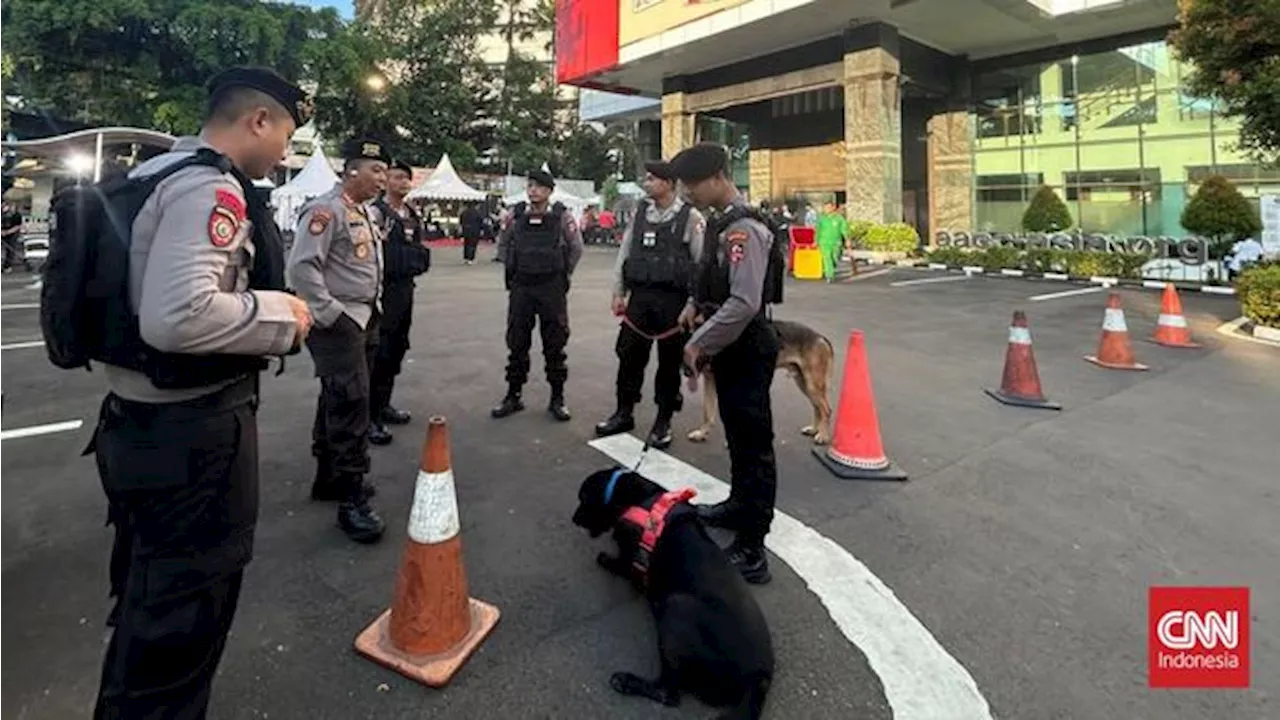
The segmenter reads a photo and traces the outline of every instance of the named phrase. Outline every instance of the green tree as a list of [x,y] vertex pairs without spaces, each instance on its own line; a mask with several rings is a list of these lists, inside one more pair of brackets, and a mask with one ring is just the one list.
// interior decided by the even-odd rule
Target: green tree
[[495,135],[498,162],[509,164],[517,175],[539,167],[544,163],[557,165],[558,138],[556,130],[557,103],[554,79],[547,64],[536,60],[517,51],[512,51],[501,70],[500,87],[494,118],[497,123]]
[[1184,209],[1181,218],[1181,224],[1189,231],[1212,239],[1211,256],[1219,257],[1237,241],[1255,235],[1262,230],[1258,212],[1231,183],[1222,176],[1214,175],[1205,179]]
[[1053,232],[1068,229],[1072,224],[1072,219],[1068,208],[1061,198],[1048,186],[1041,186],[1036,192],[1023,215],[1022,224],[1024,230],[1030,232]]
[[590,180],[599,185],[618,171],[615,156],[610,147],[608,135],[589,124],[582,124],[572,129],[561,142],[560,153],[560,172],[567,177]]
[[1224,113],[1241,119],[1240,148],[1266,164],[1280,161],[1280,65],[1280,0],[1179,0],[1179,27],[1170,34],[1170,42],[1180,57],[1194,65],[1195,71],[1186,79],[1186,87],[1193,95],[1215,98],[1221,102]]
[[273,67],[289,79],[304,79],[309,75],[308,58],[312,47],[332,41],[343,29],[337,12],[288,4],[240,0],[11,0],[3,5],[4,42],[13,64],[13,83],[6,83],[6,93],[21,97],[25,106],[83,122],[137,125],[185,134],[196,130],[204,111],[206,80],[228,66],[247,64]]

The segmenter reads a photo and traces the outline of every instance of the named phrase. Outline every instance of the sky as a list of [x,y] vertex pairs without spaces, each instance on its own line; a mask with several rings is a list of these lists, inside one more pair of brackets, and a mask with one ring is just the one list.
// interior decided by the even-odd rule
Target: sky
[[295,4],[306,5],[319,8],[326,7],[336,8],[341,16],[348,19],[352,17],[354,4],[353,0],[286,0]]

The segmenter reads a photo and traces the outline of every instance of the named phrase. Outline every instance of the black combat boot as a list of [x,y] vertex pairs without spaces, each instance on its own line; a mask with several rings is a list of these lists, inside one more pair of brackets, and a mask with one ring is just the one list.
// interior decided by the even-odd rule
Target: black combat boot
[[762,539],[757,539],[740,534],[725,552],[731,563],[748,583],[760,585],[768,583],[771,579],[767,557]]
[[673,440],[671,421],[674,411],[661,407],[647,438],[647,442],[650,447],[660,449],[665,449],[669,447]]
[[736,529],[740,508],[733,500],[726,500],[715,504],[695,506],[698,517],[708,526],[729,529]]
[[572,417],[570,412],[565,403],[563,392],[563,388],[553,387],[551,398],[549,402],[548,409],[549,414],[556,420],[560,422],[566,422],[570,421]]
[[347,485],[347,497],[339,506],[337,517],[338,526],[353,541],[365,544],[371,544],[379,541],[385,530],[384,522],[370,504],[368,490],[370,486],[363,482],[363,478],[350,478]]
[[369,442],[375,445],[382,446],[390,444],[393,440],[393,436],[381,422],[374,422],[370,424],[367,434]]
[[521,411],[525,409],[519,389],[511,388],[499,404],[491,409],[491,415],[495,418],[504,418]]
[[408,424],[411,420],[411,415],[408,411],[400,410],[388,405],[382,409],[377,419],[385,423],[396,425],[403,425]]
[[596,424],[595,432],[598,437],[602,437],[631,431],[636,427],[633,415],[633,404],[619,402],[616,410],[609,418]]

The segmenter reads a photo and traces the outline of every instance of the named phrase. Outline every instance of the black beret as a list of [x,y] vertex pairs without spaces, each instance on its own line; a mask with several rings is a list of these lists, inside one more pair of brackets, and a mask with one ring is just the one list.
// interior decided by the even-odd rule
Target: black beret
[[376,140],[368,138],[352,138],[343,144],[341,151],[344,159],[348,161],[364,159],[378,160],[390,165],[392,161],[383,144]]
[[660,179],[669,181],[673,181],[677,179],[671,164],[665,161],[658,160],[656,161],[650,161],[645,163],[644,167],[647,172]]
[[726,169],[728,161],[727,153],[720,144],[709,142],[703,142],[679,152],[670,162],[673,175],[682,181],[691,182],[701,181],[712,177]]
[[404,160],[396,159],[389,164],[389,169],[396,169],[401,170],[407,173],[411,176],[413,175],[413,169],[411,165]]
[[276,100],[288,111],[298,126],[304,125],[311,117],[313,110],[312,100],[302,89],[286,80],[273,70],[259,67],[234,67],[216,75],[207,84],[210,104],[215,103],[224,91],[239,87],[255,89],[264,93]]
[[538,169],[528,173],[528,180],[532,181],[541,186],[551,189],[555,189],[555,179],[550,173],[544,170]]

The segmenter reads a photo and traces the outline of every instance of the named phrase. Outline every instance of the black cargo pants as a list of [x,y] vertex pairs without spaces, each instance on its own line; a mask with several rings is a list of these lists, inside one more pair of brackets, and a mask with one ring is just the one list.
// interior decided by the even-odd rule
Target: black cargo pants
[[330,468],[335,481],[341,483],[351,498],[360,491],[363,476],[370,468],[367,434],[370,421],[370,368],[374,361],[379,338],[379,314],[375,311],[364,329],[345,313],[329,328],[313,328],[306,339],[321,385],[313,428],[312,453],[323,468]]
[[737,340],[715,356],[712,361],[721,418],[725,429],[731,461],[731,486],[730,501],[735,508],[736,526],[741,540],[762,542],[771,525],[776,497],[777,473],[770,391],[779,349],[779,341],[775,330],[762,318],[756,318],[749,323]]
[[[655,338],[675,328],[688,296],[685,292],[640,288],[630,293],[625,320],[621,325],[615,348],[619,361],[617,377],[617,399],[620,405],[633,406],[641,400],[645,372]],[[688,335],[682,331],[656,340],[658,360],[654,379],[655,401],[661,411],[673,413],[682,408],[681,379],[681,366],[683,359],[683,348]]]
[[371,370],[370,411],[371,420],[376,421],[382,411],[390,405],[396,376],[401,372],[403,360],[410,346],[409,338],[412,320],[415,284],[411,281],[400,281],[384,285],[382,300],[383,314],[379,321],[379,339]]
[[510,288],[506,335],[509,357],[506,369],[506,379],[511,390],[518,392],[527,381],[530,368],[530,352],[532,345],[532,335],[536,321],[540,332],[547,379],[554,392],[562,392],[568,375],[566,347],[570,332],[567,310],[568,283],[563,277],[559,277],[536,283],[513,283]]
[[111,594],[117,599],[109,624],[116,626],[106,652],[94,717],[98,720],[152,719],[199,720],[205,717],[213,680],[237,606],[243,570],[251,559],[258,508],[258,459],[256,376],[194,401],[159,405],[131,402],[112,394],[105,398],[92,445],[109,507],[108,521],[116,529],[110,569]]

